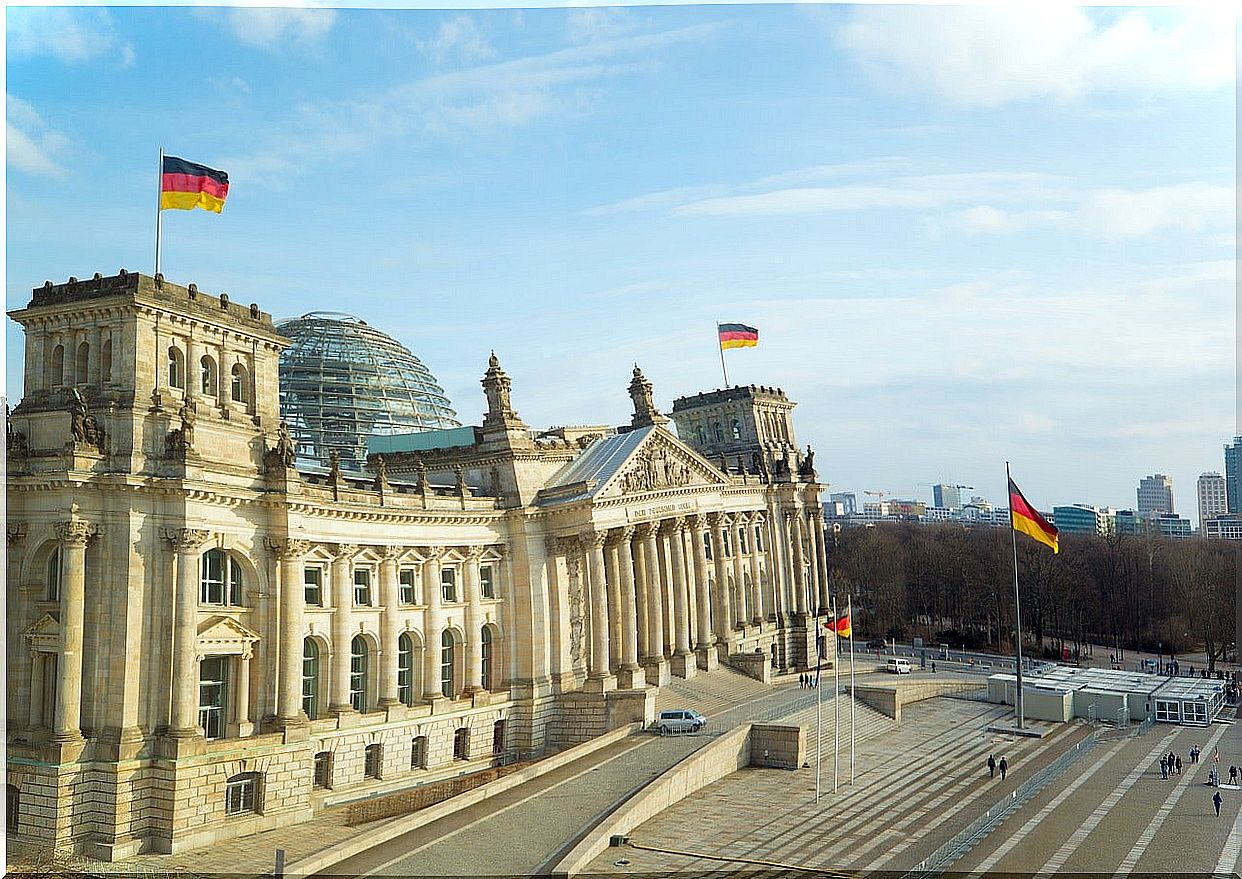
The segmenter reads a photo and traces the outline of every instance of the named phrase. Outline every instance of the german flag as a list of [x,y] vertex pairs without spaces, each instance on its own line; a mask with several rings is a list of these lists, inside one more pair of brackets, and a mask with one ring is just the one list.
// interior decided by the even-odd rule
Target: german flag
[[160,209],[172,209],[191,210],[197,207],[216,213],[221,213],[228,191],[229,185],[227,173],[171,156],[163,156]]
[[1011,478],[1008,483],[1012,528],[1023,533],[1052,548],[1054,554],[1059,552],[1058,530],[1044,519],[1026,500]]
[[826,620],[824,624],[826,629],[837,632],[835,633],[846,638],[850,638],[852,633],[851,622],[851,611],[847,611],[847,613],[835,619]]
[[738,323],[718,324],[719,340],[722,349],[726,349],[758,346],[758,329]]

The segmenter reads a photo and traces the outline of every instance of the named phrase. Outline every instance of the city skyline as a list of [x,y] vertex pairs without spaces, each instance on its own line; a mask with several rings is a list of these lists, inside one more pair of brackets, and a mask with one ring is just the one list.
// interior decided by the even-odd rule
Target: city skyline
[[[967,482],[995,503],[1004,502],[1004,460],[1036,506],[1083,502],[1131,509],[1139,478],[1157,472],[1172,476],[1178,511],[1198,519],[1193,494],[1201,471],[1224,470],[1222,448],[1235,434],[1233,20],[1194,9],[1013,10],[772,6],[473,11],[190,9],[9,9],[7,307],[20,307],[42,280],[152,269],[156,149],[228,171],[233,186],[223,215],[166,214],[163,267],[167,277],[286,317],[344,307],[408,345],[444,386],[463,423],[478,423],[484,405],[478,382],[493,347],[513,379],[514,405],[532,426],[552,426],[591,413],[598,422],[624,423],[630,404],[624,388],[635,361],[654,384],[657,405],[722,384],[714,323],[738,320],[761,329],[759,347],[727,354],[732,383],[781,386],[798,404],[799,443],[812,445],[829,490],[899,490],[925,482]],[[7,394],[21,399],[21,331],[7,322]]]

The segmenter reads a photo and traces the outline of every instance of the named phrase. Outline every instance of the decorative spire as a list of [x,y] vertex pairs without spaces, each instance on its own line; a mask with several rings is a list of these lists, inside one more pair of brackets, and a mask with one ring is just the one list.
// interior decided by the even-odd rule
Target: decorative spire
[[489,366],[481,382],[488,404],[488,410],[484,420],[484,426],[507,423],[518,420],[518,414],[512,409],[510,397],[511,380],[500,366],[500,363],[493,350],[489,358]]

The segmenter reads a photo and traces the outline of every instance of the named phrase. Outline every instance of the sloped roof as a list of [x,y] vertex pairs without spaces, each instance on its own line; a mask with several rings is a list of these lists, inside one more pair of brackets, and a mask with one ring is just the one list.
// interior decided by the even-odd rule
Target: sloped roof
[[[591,442],[576,459],[567,464],[548,481],[536,500],[537,505],[568,503],[592,497],[614,476],[648,436],[657,429],[653,425],[627,432],[600,438]],[[576,486],[579,491],[571,491]]]

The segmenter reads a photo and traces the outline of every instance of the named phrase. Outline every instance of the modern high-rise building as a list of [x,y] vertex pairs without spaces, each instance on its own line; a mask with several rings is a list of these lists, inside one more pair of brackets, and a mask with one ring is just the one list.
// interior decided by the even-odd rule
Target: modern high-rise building
[[1053,523],[1060,533],[1108,535],[1115,532],[1115,511],[1086,504],[1055,506],[1052,511]]
[[857,501],[855,492],[836,492],[829,495],[830,501],[841,504],[842,505],[843,515],[851,515],[857,512]]
[[941,484],[933,485],[933,505],[936,507],[950,509],[957,509],[961,507],[961,497],[958,485]]
[[1226,487],[1228,511],[1232,513],[1242,513],[1242,436],[1235,436],[1232,444],[1225,445],[1224,450]]
[[1220,473],[1213,471],[1201,473],[1197,484],[1198,508],[1200,527],[1208,520],[1228,512],[1228,504],[1226,486],[1226,480]]
[[1171,477],[1161,474],[1155,474],[1141,479],[1137,492],[1138,509],[1139,513],[1175,513]]

